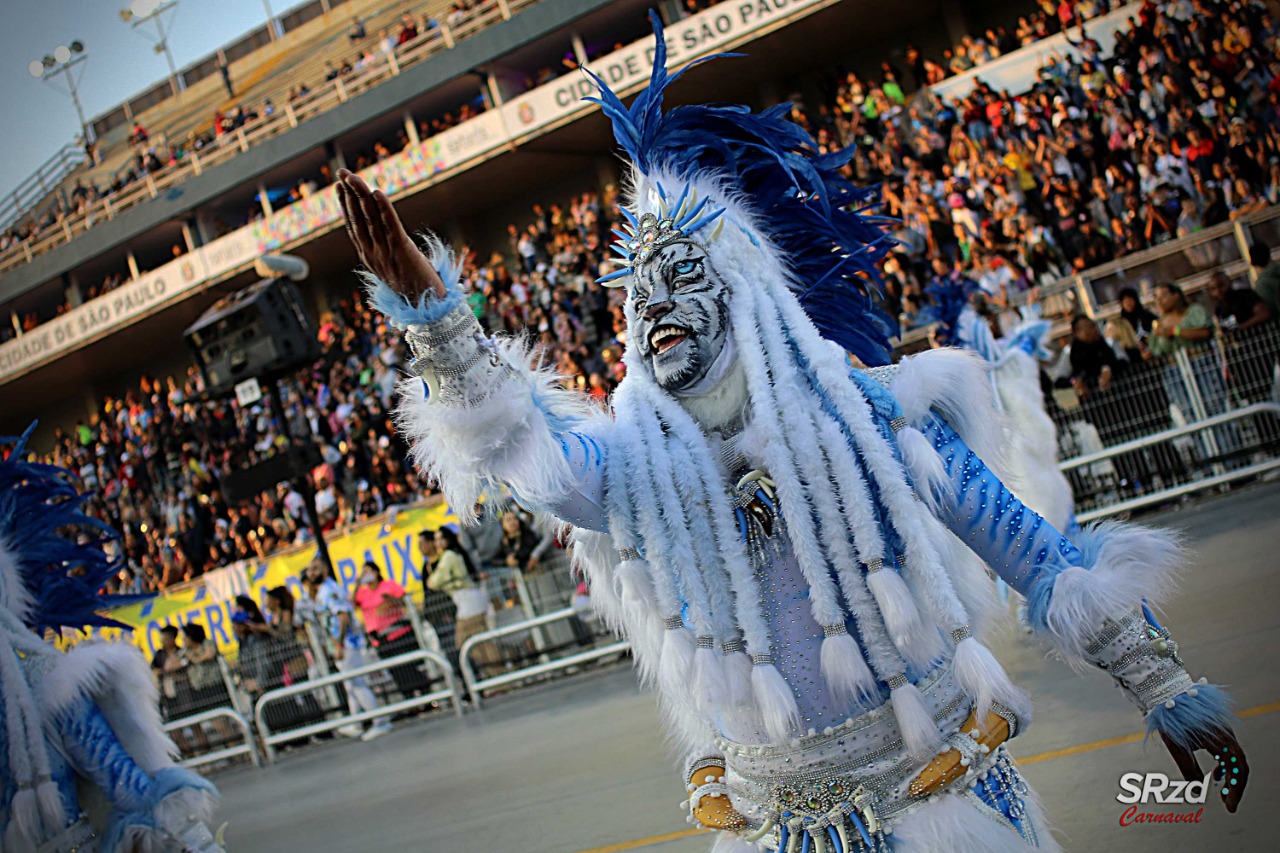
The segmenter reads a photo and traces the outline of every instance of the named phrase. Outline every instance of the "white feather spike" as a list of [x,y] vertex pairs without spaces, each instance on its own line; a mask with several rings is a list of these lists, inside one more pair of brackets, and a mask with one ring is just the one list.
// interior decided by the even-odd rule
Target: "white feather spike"
[[1013,685],[1004,669],[986,646],[970,635],[957,644],[953,661],[953,671],[961,688],[975,700],[975,715],[980,727],[985,727],[986,717],[994,699],[1020,714],[1028,705],[1025,695]]
[[867,584],[882,614],[891,639],[901,651],[910,645],[910,640],[922,632],[922,622],[912,594],[896,571],[887,567],[867,573]]
[[897,435],[905,463],[917,493],[932,513],[937,514],[940,502],[954,498],[954,487],[947,473],[943,459],[924,434],[914,427],[909,426],[899,431]]
[[17,791],[11,801],[9,811],[9,825],[5,834],[5,848],[11,850],[34,850],[42,840],[39,810],[35,788],[28,787]]
[[658,672],[658,682],[660,690],[669,700],[679,704],[689,704],[692,700],[689,688],[695,649],[694,634],[683,628],[664,630]]
[[724,655],[721,664],[725,679],[726,691],[725,706],[736,712],[752,711],[752,664],[748,655],[739,651]]
[[820,650],[820,669],[827,684],[835,697],[862,702],[876,694],[876,681],[855,639],[846,632],[824,638]]
[[694,656],[694,707],[705,714],[709,714],[726,704],[728,689],[720,655],[712,647],[698,646]]
[[936,752],[942,742],[941,736],[921,692],[915,685],[908,682],[891,690],[890,700],[901,737],[908,752],[918,758],[927,758]]
[[751,676],[755,704],[767,733],[773,742],[786,742],[795,735],[800,725],[800,713],[793,692],[773,663],[753,665]]
[[68,824],[63,802],[56,783],[52,781],[46,781],[37,786],[36,791],[37,806],[46,836],[51,836],[61,832]]

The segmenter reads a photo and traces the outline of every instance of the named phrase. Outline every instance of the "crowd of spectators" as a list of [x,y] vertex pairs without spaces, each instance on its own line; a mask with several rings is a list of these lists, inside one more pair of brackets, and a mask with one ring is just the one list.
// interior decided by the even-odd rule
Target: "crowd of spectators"
[[[1277,32],[1274,20],[1255,4],[1176,1],[1162,8],[1149,4],[1118,37],[1115,54],[1103,59],[1081,34],[1083,59],[1054,58],[1031,91],[1015,97],[980,85],[957,104],[940,103],[926,95],[907,100],[898,69],[887,63],[877,83],[850,72],[835,80],[829,102],[814,107],[797,100],[793,113],[829,149],[856,143],[853,177],[882,184],[888,212],[901,220],[900,246],[885,263],[886,300],[910,328],[932,277],[969,275],[997,302],[1063,274],[1215,224],[1267,201],[1280,203]],[[76,469],[94,494],[90,506],[125,532],[129,588],[162,589],[234,560],[262,556],[309,537],[305,501],[290,485],[240,505],[228,505],[217,486],[234,465],[278,451],[287,434],[265,403],[250,407],[202,398],[199,376],[148,380],[69,433],[59,431],[50,461]],[[534,205],[526,220],[509,225],[506,245],[490,257],[467,256],[464,271],[472,307],[489,330],[531,333],[568,384],[604,403],[623,374],[624,324],[616,292],[597,286],[610,229],[618,218],[615,186],[557,203]],[[320,524],[331,529],[426,496],[426,486],[405,463],[405,448],[388,417],[396,369],[403,356],[397,336],[359,300],[348,300],[319,318],[323,359],[290,382],[285,402],[295,440],[315,443],[324,462],[313,471]],[[1045,10],[1021,23],[1013,35],[996,30],[956,46],[951,57],[975,63],[1072,20]],[[905,79],[917,85],[937,73],[913,59]],[[1099,9],[1076,4],[1077,16]]]

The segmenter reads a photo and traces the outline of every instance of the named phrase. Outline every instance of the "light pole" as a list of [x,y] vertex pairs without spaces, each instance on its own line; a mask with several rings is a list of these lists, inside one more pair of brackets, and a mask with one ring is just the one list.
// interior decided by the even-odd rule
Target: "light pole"
[[38,80],[48,81],[60,74],[64,74],[78,117],[83,143],[87,149],[93,141],[79,97],[75,78],[71,70],[77,65],[86,61],[88,57],[82,42],[75,40],[68,45],[60,45],[52,53],[29,63],[29,73]]
[[158,0],[134,0],[128,8],[120,10],[120,18],[135,29],[148,22],[154,22],[158,35],[158,39],[153,48],[158,53],[163,53],[168,64],[171,89],[175,96],[185,88],[177,73],[176,68],[168,42],[162,16],[166,12],[175,9],[179,0],[169,0],[165,2]]

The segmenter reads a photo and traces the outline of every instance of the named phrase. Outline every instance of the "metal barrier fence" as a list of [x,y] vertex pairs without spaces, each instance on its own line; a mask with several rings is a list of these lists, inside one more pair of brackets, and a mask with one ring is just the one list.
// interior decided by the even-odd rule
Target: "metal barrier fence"
[[250,723],[239,713],[230,707],[220,707],[165,723],[164,730],[171,735],[180,733],[186,730],[203,730],[204,723],[212,723],[217,730],[219,723],[229,720],[239,731],[243,740],[242,744],[217,748],[184,758],[180,763],[183,767],[193,768],[226,760],[248,754],[255,767],[261,767],[261,757]]
[[[602,646],[598,643],[608,635],[593,632],[590,640],[584,638],[577,645],[591,645],[586,650],[557,657],[553,655],[568,648],[542,650],[532,655],[521,656],[526,665],[515,667],[494,648],[495,644],[510,644],[512,637],[531,634],[534,628],[564,622],[581,622],[585,614],[572,606],[518,623],[473,634],[463,642],[459,655],[461,670],[474,708],[480,708],[484,691],[526,681],[611,656],[621,656],[630,652],[630,644],[624,641],[615,641]],[[498,674],[481,677],[480,669]],[[473,652],[478,661],[472,664]]]
[[1180,349],[1172,358],[1139,363],[1122,368],[1107,389],[1087,388],[1083,396],[1071,387],[1055,389],[1050,411],[1058,431],[1060,464],[1074,491],[1078,520],[1086,521],[1172,500],[1186,494],[1257,476],[1280,466],[1280,325],[1268,323],[1245,330],[1238,330],[1205,343],[1200,349]]
[[[257,698],[254,709],[254,718],[268,762],[274,761],[276,744],[298,739],[305,739],[313,735],[423,707],[445,700],[451,701],[457,715],[462,716],[463,710],[451,667],[446,659],[434,652],[422,649],[335,673],[294,685],[281,687],[265,692]],[[398,666],[410,667],[420,662],[435,664],[442,672],[446,686],[441,690],[406,696],[399,700],[365,710],[319,720],[305,725],[274,731],[269,723],[267,711],[272,704],[297,699],[318,690],[377,674],[386,674]]]

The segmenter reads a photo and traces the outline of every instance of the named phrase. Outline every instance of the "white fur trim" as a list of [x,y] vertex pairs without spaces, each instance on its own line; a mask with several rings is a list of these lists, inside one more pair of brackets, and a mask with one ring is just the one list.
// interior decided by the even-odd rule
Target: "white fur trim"
[[1069,483],[1058,466],[1056,427],[1045,410],[1037,363],[1025,352],[1013,349],[993,372],[999,402],[1004,412],[1003,425],[1006,435],[1006,451],[1002,463],[1005,470],[998,472],[1017,498],[1059,530],[1067,530],[1073,513],[1074,499]]
[[999,853],[1060,853],[1034,792],[1024,797],[1027,808],[1027,819],[1035,829],[1040,846],[1032,847],[1012,828],[992,818],[982,805],[967,795],[946,794],[930,798],[924,805],[897,823],[891,836],[895,853]]
[[892,639],[899,649],[903,649],[909,645],[912,638],[923,630],[922,621],[911,594],[903,580],[894,569],[887,567],[867,574],[867,584],[879,608]]
[[1090,529],[1081,537],[1097,537],[1101,543],[1091,568],[1071,567],[1058,574],[1053,583],[1052,595],[1047,614],[1047,624],[1051,638],[1070,662],[1083,661],[1085,648],[1106,620],[1131,612],[1145,599],[1156,607],[1174,591],[1178,574],[1185,559],[1185,553],[1171,533],[1138,526],[1104,523]]
[[704,714],[712,714],[726,702],[728,690],[720,653],[712,648],[702,646],[697,648],[694,655],[694,697],[695,709]]
[[694,675],[693,666],[694,655],[696,648],[693,634],[686,628],[664,630],[658,669],[658,687],[669,700],[685,705],[691,705],[693,700],[691,689]]
[[898,433],[899,444],[905,463],[917,493],[931,512],[937,513],[940,499],[954,497],[954,486],[947,473],[946,466],[939,453],[922,433],[914,427],[908,426]]
[[561,389],[556,372],[539,366],[536,352],[517,340],[499,339],[494,343],[516,375],[507,377],[504,387],[477,405],[451,405],[426,397],[420,378],[405,379],[398,386],[397,422],[402,431],[413,438],[412,458],[420,471],[439,484],[460,520],[470,522],[476,501],[485,490],[502,483],[510,487],[524,502],[537,507],[554,506],[574,480],[561,444],[547,423],[547,411],[554,411],[561,420],[582,424],[588,430],[592,421],[603,421],[604,416],[590,407],[584,396]]
[[865,660],[856,640],[848,633],[825,637],[820,648],[820,668],[823,676],[834,696],[848,700],[862,702],[877,694],[876,681]]
[[934,754],[942,743],[942,737],[921,693],[916,685],[909,683],[891,690],[890,700],[898,727],[905,747],[910,754],[918,758],[927,758]]
[[64,655],[60,656],[38,686],[38,701],[44,713],[52,716],[65,712],[82,698],[89,698],[98,706],[121,745],[145,772],[152,773],[162,768],[174,766],[177,748],[164,732],[159,712],[158,694],[145,659],[138,647],[122,642],[87,641],[74,646]]
[[796,735],[801,723],[800,713],[793,693],[781,674],[773,664],[753,665],[751,679],[756,708],[772,742],[783,743]]
[[899,402],[908,421],[919,429],[927,423],[931,408],[937,408],[965,442],[992,470],[1002,471],[1003,439],[1002,419],[996,406],[986,362],[975,353],[953,348],[938,348],[902,359],[889,389]]
[[975,700],[975,714],[980,727],[984,725],[993,700],[999,701],[1017,714],[1020,720],[1019,727],[1024,729],[1029,721],[1030,704],[1025,695],[1013,685],[1005,671],[988,648],[971,636],[961,641],[956,647],[952,666],[958,683],[965,692]]

